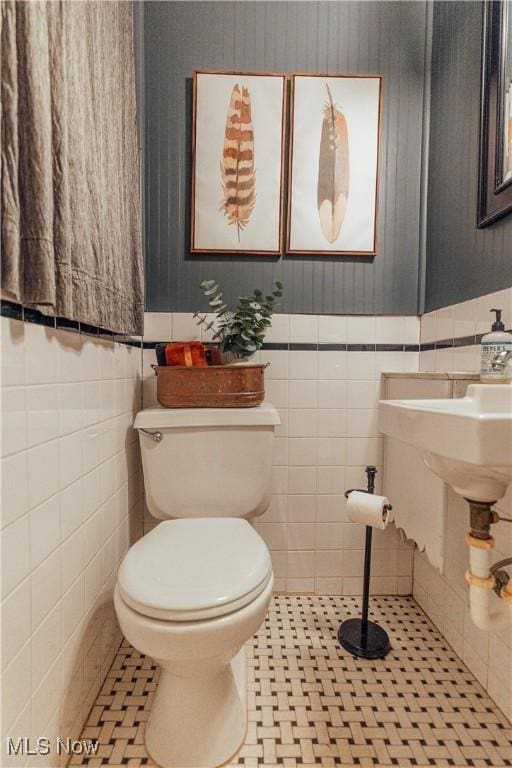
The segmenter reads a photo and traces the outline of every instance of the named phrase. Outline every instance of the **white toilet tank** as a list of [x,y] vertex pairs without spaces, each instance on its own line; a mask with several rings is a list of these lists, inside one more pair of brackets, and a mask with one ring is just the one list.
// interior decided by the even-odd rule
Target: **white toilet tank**
[[[270,499],[273,439],[275,427],[280,423],[279,415],[271,403],[266,402],[255,408],[182,409],[154,408],[141,410],[137,415],[133,426],[139,431],[146,499],[149,511],[155,517],[161,519],[195,517],[241,517],[248,518],[262,514],[267,509]],[[161,433],[161,438],[158,442],[149,433]]]

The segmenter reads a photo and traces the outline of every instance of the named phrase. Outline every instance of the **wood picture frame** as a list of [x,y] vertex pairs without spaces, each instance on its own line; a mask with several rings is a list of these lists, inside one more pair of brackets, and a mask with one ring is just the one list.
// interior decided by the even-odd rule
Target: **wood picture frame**
[[190,246],[191,254],[241,254],[259,256],[281,256],[283,248],[283,194],[287,77],[284,73],[271,73],[205,70],[196,70],[193,74],[193,117]]
[[382,121],[383,76],[379,74],[338,74],[292,73],[291,94],[286,253],[292,255],[374,257],[377,253],[378,201]]
[[479,183],[477,221],[477,228],[485,228],[512,212],[512,4],[494,0],[489,0],[484,6],[481,99]]

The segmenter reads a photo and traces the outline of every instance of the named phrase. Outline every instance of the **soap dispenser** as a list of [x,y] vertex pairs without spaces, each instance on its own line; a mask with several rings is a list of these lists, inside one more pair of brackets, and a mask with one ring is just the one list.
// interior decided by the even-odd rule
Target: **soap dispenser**
[[512,352],[512,335],[505,332],[505,327],[501,319],[502,309],[491,309],[490,311],[496,313],[496,318],[492,326],[491,332],[483,336],[481,340],[481,364],[480,379],[481,383],[494,384],[509,383],[510,367],[505,367],[493,369],[492,362],[495,357],[499,352],[506,351]]

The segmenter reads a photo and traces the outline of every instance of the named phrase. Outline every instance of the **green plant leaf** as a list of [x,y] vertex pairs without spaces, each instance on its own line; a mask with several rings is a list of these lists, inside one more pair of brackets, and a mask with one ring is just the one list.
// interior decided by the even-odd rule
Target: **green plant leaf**
[[234,341],[237,346],[251,353],[257,350],[256,344],[252,341],[245,341],[241,336],[237,336]]
[[235,309],[229,309],[215,280],[204,280],[199,284],[208,301],[209,305],[216,318],[216,326],[208,320],[207,315],[197,312],[193,314],[199,325],[204,324],[208,329],[214,331],[213,338],[218,341],[220,350],[224,352],[230,351],[239,356],[249,356],[263,345],[266,330],[271,326],[271,318],[283,290],[282,283],[276,280],[274,290],[272,294],[264,296],[261,290],[257,288],[250,295],[238,297]]

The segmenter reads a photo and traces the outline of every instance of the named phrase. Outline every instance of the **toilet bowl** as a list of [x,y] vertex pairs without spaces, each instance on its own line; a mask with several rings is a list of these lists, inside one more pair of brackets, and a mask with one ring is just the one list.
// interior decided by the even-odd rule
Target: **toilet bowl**
[[146,746],[154,761],[165,768],[212,768],[228,761],[244,743],[247,719],[247,692],[245,642],[257,631],[264,619],[272,593],[273,579],[270,555],[262,539],[247,521],[236,518],[188,519],[164,521],[135,544],[128,552],[121,565],[114,596],[115,608],[123,634],[135,648],[153,658],[161,667],[161,674],[146,727]]

